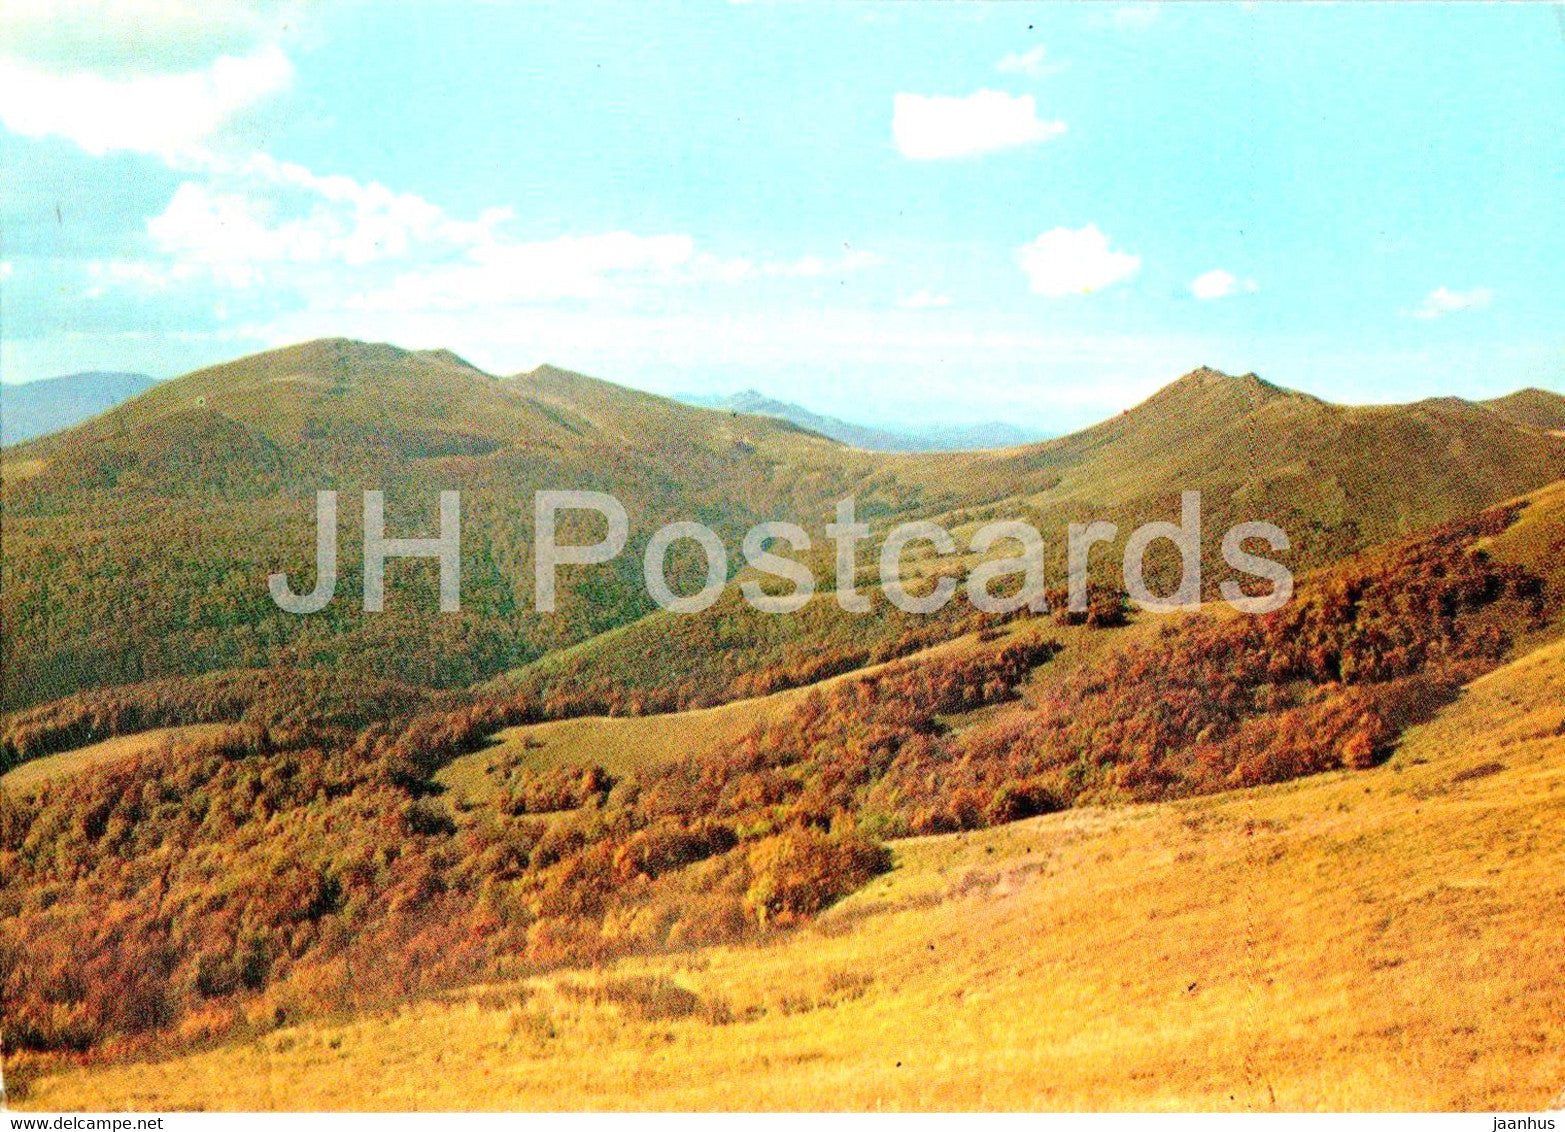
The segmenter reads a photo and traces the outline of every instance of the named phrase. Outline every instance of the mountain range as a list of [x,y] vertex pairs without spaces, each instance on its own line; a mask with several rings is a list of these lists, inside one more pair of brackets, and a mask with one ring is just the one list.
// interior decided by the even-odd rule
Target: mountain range
[[752,389],[728,395],[680,394],[675,399],[687,404],[724,411],[780,418],[850,446],[882,452],[921,452],[974,450],[1014,447],[1044,439],[1046,435],[1001,422],[987,422],[971,425],[934,426],[915,430],[900,430],[868,426],[813,412],[797,404],[772,398]]
[[86,372],[20,384],[0,384],[0,446],[8,446],[38,436],[69,427],[105,411],[145,391],[155,383],[151,378],[141,374],[111,372]]
[[[1291,534],[1290,565],[1302,569],[1565,477],[1565,438],[1454,397],[1398,406],[1342,407],[1247,376],[1197,369],[1140,405],[1080,433],[1017,448],[959,453],[880,453],[843,445],[777,417],[701,409],[550,366],[503,378],[485,373],[453,354],[333,339],[257,354],[161,383],[86,423],[7,449],[3,458],[4,614],[5,707],[17,707],[86,687],[235,667],[298,664],[377,672],[436,686],[469,684],[641,620],[654,610],[639,579],[639,553],[653,530],[672,520],[699,518],[733,546],[754,522],[787,516],[818,535],[840,497],[855,495],[860,515],[881,531],[900,519],[937,518],[956,529],[986,518],[1026,518],[1054,538],[1068,522],[1100,517],[1126,525],[1178,514],[1179,491],[1200,488],[1212,533],[1239,519],[1269,519]],[[391,530],[431,528],[436,488],[461,488],[466,531],[462,614],[443,617],[411,594],[375,617],[359,611],[357,507],[344,506],[339,595],[327,610],[304,619],[281,613],[265,593],[270,572],[304,570],[314,559],[313,492],[323,488],[385,490]],[[632,543],[610,568],[564,570],[558,615],[531,611],[531,492],[573,486],[613,492],[631,513]],[[429,587],[422,563],[392,570],[389,588]],[[671,559],[674,582],[700,576],[699,555]],[[655,640],[655,617],[624,640]],[[1534,413],[1561,399],[1544,393],[1526,398]],[[1062,539],[1048,546],[1057,569]]]
[[[333,339],[266,352],[160,383],[97,417],[0,451],[0,998],[6,1002],[7,1098],[42,1109],[304,1105],[369,1110],[417,1101],[449,1108],[772,1104],[1026,1107],[1062,1097],[1085,1106],[1256,1105],[1537,1110],[1555,1087],[1547,1040],[1560,1027],[1557,828],[1565,671],[1565,443],[1557,394],[1351,407],[1202,366],[1111,419],[1072,435],[993,451],[877,453],[773,416],[698,408],[550,366],[496,377],[452,354]],[[681,616],[650,607],[640,569],[650,530],[674,519],[699,519],[731,546],[759,519],[793,519],[818,541],[799,557],[830,578],[824,523],[847,495],[876,534],[910,518],[936,520],[963,542],[981,522],[1015,517],[1040,528],[1057,583],[1065,522],[1110,519],[1121,531],[1096,553],[1092,609],[981,613],[961,597],[928,617],[902,613],[866,575],[867,613],[847,614],[825,592],[791,617],[754,611],[731,584],[708,610]],[[1234,520],[1270,519],[1289,535],[1294,599],[1266,617],[1136,610],[1119,593],[1117,552],[1136,523],[1177,516],[1184,490],[1201,491],[1204,563]],[[632,541],[613,563],[562,570],[558,615],[532,610],[532,491],[576,487],[614,493],[630,511]],[[433,562],[394,562],[381,615],[361,612],[360,489],[384,490],[391,537],[433,534],[436,491],[462,491],[462,612],[437,613]],[[319,613],[284,615],[266,593],[269,572],[311,586],[317,489],[341,491],[337,596]],[[904,561],[909,585],[972,566],[962,551]],[[675,588],[705,574],[700,555],[674,556]],[[443,1073],[430,1050],[456,1052],[483,1073]],[[1076,1048],[1106,1011],[1133,1023]]]

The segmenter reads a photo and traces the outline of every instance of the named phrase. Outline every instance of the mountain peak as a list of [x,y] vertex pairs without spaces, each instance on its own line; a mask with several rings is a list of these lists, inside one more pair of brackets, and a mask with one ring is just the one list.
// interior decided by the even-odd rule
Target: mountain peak
[[1235,385],[1247,388],[1285,394],[1292,392],[1260,378],[1253,370],[1239,375],[1232,375],[1210,366],[1202,365],[1175,380],[1174,386],[1186,385],[1198,387],[1227,386]]
[[1530,385],[1507,395],[1482,402],[1484,407],[1518,423],[1548,431],[1565,431],[1565,395]]
[[451,350],[444,348],[411,350],[389,343],[368,341],[344,337],[327,337],[263,351],[213,369],[230,369],[240,363],[252,363],[274,368],[285,366],[303,370],[327,367],[367,367],[403,365],[409,362],[457,367],[476,374],[489,375]]
[[416,352],[418,357],[444,365],[449,365],[480,373],[486,372],[448,348],[436,348]]
[[1271,401],[1281,398],[1314,399],[1266,381],[1253,372],[1235,376],[1209,366],[1202,365],[1164,387],[1142,404],[1147,408],[1159,407],[1173,410],[1183,415],[1240,414],[1252,411]]
[[1178,383],[1205,384],[1233,380],[1233,377],[1225,372],[1203,364],[1184,375],[1178,379]]

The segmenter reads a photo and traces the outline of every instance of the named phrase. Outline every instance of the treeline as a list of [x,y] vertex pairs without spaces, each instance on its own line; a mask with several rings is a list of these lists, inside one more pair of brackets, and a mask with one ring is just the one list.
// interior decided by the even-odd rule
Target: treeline
[[[527,713],[521,701],[497,701],[421,716],[409,726],[374,723],[340,747],[303,732],[281,737],[259,723],[240,724],[209,740],[177,742],[159,754],[50,784],[30,803],[0,802],[0,859],[5,917],[0,922],[0,990],[7,1004],[7,1042],[33,1051],[116,1050],[139,1035],[161,1033],[193,1038],[314,1010],[351,1008],[502,970],[529,970],[766,932],[811,917],[888,866],[888,852],[853,827],[850,789],[824,778],[834,760],[795,769],[786,785],[743,750],[715,759],[649,769],[616,782],[599,768],[512,775],[509,788],[477,811],[454,812],[431,779],[437,769]],[[873,679],[886,694],[904,700],[919,729],[938,730],[935,714],[1003,700],[1055,646],[1027,641],[966,658],[901,665]]]
[[[833,594],[820,594],[802,611],[786,616],[757,612],[732,591],[701,615],[652,617],[561,656],[548,656],[513,679],[496,684],[537,702],[547,719],[589,715],[648,715],[690,710],[811,685],[848,672],[902,658],[968,634],[990,634],[1035,615],[1026,609],[1008,614],[988,614],[975,609],[962,588],[944,609],[929,615],[906,614],[877,589],[864,591],[871,608],[863,614],[841,611]],[[1126,597],[1119,588],[1095,584],[1089,589],[1090,610],[1072,614],[1063,589],[1046,594],[1053,619],[1060,624],[1107,628],[1124,624],[1130,616]]]
[[123,735],[154,729],[206,723],[258,723],[276,732],[318,729],[354,734],[373,721],[410,717],[432,703],[430,694],[404,684],[318,670],[297,671],[270,669],[230,671],[192,678],[169,679],[84,692],[0,718],[0,773],[27,761]]
[[541,770],[520,751],[492,800],[456,809],[433,779],[440,766],[482,745],[497,728],[540,717],[544,705],[513,692],[428,708],[411,720],[374,719],[353,734],[247,720],[210,739],[44,785],[34,801],[0,800],[0,975],[9,1044],[36,1052],[121,1050],[158,1034],[188,1041],[324,1010],[353,1009],[468,980],[758,935],[811,917],[888,866],[885,837],[982,827],[1085,802],[1167,798],[1379,762],[1407,724],[1427,716],[1459,683],[1504,659],[1512,637],[1548,616],[1550,595],[1537,575],[1490,559],[1474,545],[1505,528],[1515,511],[1499,510],[1446,526],[1307,581],[1292,606],[1266,617],[1191,617],[1173,623],[1154,641],[1117,650],[1056,680],[1034,678],[1060,647],[1042,635],[981,633],[978,645],[901,661],[806,695],[790,715],[723,749],[613,776],[593,765]]

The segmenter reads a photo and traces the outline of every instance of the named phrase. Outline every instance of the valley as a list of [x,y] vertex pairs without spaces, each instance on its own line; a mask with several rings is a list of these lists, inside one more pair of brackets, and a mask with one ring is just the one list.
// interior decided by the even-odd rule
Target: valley
[[[947,456],[863,453],[774,420],[692,409],[553,369],[496,379],[449,355],[329,340],[168,382],[91,422],[4,452],[6,714],[0,717],[0,965],[12,1099],[26,1107],[1422,1108],[1535,1106],[1556,1070],[1559,854],[1549,841],[1565,791],[1559,692],[1565,664],[1565,437],[1494,407],[1454,401],[1356,409],[1204,369],[1088,432],[1023,448]],[[865,575],[869,612],[849,615],[827,594],[788,618],[740,602],[741,571],[711,608],[688,616],[648,609],[631,566],[566,567],[557,620],[528,610],[530,531],[513,497],[553,478],[623,493],[639,520],[700,516],[727,538],[800,505],[824,524],[837,493],[854,493],[874,529],[925,516],[965,533],[999,516],[1038,523],[1168,516],[1188,476],[1217,520],[1268,517],[1294,533],[1295,599],[1275,613],[1151,613],[1126,603],[1113,568],[1093,572],[1090,610],[985,614],[959,599],[929,617],[903,612]],[[464,612],[433,614],[434,569],[392,570],[385,615],[357,610],[350,520],[338,601],[323,613],[285,620],[256,583],[270,566],[308,561],[309,467],[337,486],[384,485],[397,522],[414,527],[432,473],[465,492]],[[913,556],[902,579],[914,588],[973,561]]]
[[1470,1120],[1476,1132],[1550,1132],[1565,1120],[1565,266],[1559,4],[901,3],[643,5],[9,0],[0,10],[0,1126],[162,1128],[319,1114],[337,1123],[658,1120],[964,1119],[1309,1121]]
[[[443,688],[467,687],[627,625],[633,637],[658,633],[638,567],[647,537],[666,522],[694,518],[716,529],[736,561],[739,536],[757,522],[786,516],[820,537],[838,499],[851,495],[874,533],[908,519],[933,518],[964,541],[981,521],[1019,518],[1048,533],[1049,577],[1063,580],[1066,523],[1098,518],[1130,529],[1153,518],[1177,518],[1181,490],[1200,490],[1214,585],[1218,535],[1237,521],[1268,520],[1289,533],[1293,548],[1281,560],[1296,573],[1565,477],[1565,438],[1478,404],[1451,399],[1402,406],[1342,407],[1245,377],[1200,368],[1140,405],[1083,432],[1021,448],[953,454],[883,454],[851,449],[779,420],[696,408],[549,367],[503,379],[487,375],[452,354],[330,339],[269,352],[165,382],[88,423],[5,450],[0,462],[4,557],[0,657],[11,671],[0,707],[10,711],[88,689],[237,668],[316,667]],[[436,488],[463,492],[463,613],[441,617],[430,600],[394,595],[434,593],[430,563],[395,564],[387,613],[362,613],[359,508],[343,504],[339,593],[329,609],[307,619],[284,614],[268,600],[265,577],[313,562],[315,491],[384,490],[390,531],[433,531]],[[609,490],[631,513],[630,545],[610,567],[562,570],[558,616],[532,610],[531,496],[540,489]],[[673,555],[669,572],[677,589],[688,588],[703,566],[693,555]],[[829,562],[804,556],[818,578],[832,577]],[[589,523],[565,537],[597,538]]]
[[1185,802],[1069,811],[983,831],[896,842],[896,868],[796,933],[764,944],[709,948],[490,985],[341,1020],[314,1021],[202,1053],[95,1069],[59,1069],[31,1082],[28,1104],[41,1108],[664,1109],[887,1109],[1534,1110],[1547,1107],[1565,1070],[1556,1038],[1565,1023],[1556,989],[1565,973],[1555,928],[1565,892],[1565,852],[1555,835],[1565,817],[1565,649],[1555,642],[1472,683],[1455,703],[1409,733],[1387,765]]

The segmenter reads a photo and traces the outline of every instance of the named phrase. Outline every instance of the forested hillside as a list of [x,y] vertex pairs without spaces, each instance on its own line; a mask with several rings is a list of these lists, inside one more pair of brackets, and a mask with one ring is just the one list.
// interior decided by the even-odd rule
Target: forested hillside
[[[961,530],[992,517],[1030,520],[1044,532],[1058,578],[1065,521],[1103,518],[1129,529],[1150,519],[1177,517],[1180,490],[1202,490],[1209,550],[1232,521],[1268,518],[1290,534],[1286,563],[1298,570],[1496,502],[1565,475],[1565,439],[1458,400],[1366,408],[1338,407],[1246,377],[1198,370],[1143,404],[1088,431],[1026,448],[981,453],[901,455],[855,451],[774,419],[698,409],[550,367],[497,379],[445,351],[419,352],[343,340],[323,340],[247,358],[170,381],[79,427],[7,450],[0,465],[3,488],[3,708],[21,708],[92,688],[241,668],[318,668],[449,689],[475,683],[638,620],[654,609],[640,578],[640,553],[653,529],[673,520],[698,519],[720,532],[735,563],[741,533],[761,519],[790,518],[818,534],[839,498],[856,496],[859,516],[881,531],[898,519],[935,516]],[[559,615],[539,616],[532,605],[532,492],[583,487],[613,493],[631,514],[631,543],[612,565],[564,570]],[[436,613],[433,563],[393,563],[385,614],[362,613],[359,490],[386,492],[389,534],[433,535],[437,490],[462,491],[462,613]],[[330,607],[306,618],[283,613],[270,602],[265,578],[283,569],[304,589],[314,560],[314,492],[339,490],[339,586]],[[814,640],[776,641],[753,612],[723,603],[680,631],[696,643],[742,637],[753,660],[770,668],[798,665]],[[894,651],[908,628],[883,618],[827,666]],[[690,677],[692,693],[676,702],[708,702],[753,661]],[[666,620],[627,639],[604,638],[605,662],[626,646],[655,650]],[[594,666],[589,644],[572,695],[614,676]],[[696,554],[675,553],[670,570],[680,585],[700,576]],[[711,664],[711,649],[694,647],[683,655],[697,669]],[[830,579],[827,549],[812,551],[818,577]],[[585,518],[566,534],[586,541],[597,533]]]
[[[23,798],[0,797],[0,851],[8,913],[0,930],[0,967],[9,1042],[37,1053],[129,1050],[151,1037],[189,1041],[288,1021],[304,1013],[359,1008],[466,981],[771,933],[811,917],[888,867],[881,837],[978,828],[1091,801],[1175,798],[1381,762],[1406,727],[1429,717],[1464,684],[1559,627],[1559,564],[1535,551],[1565,536],[1553,494],[1448,524],[1306,579],[1298,602],[1267,617],[1179,618],[1150,643],[1131,640],[1061,680],[1028,687],[1060,654],[1047,618],[978,636],[970,650],[907,660],[802,699],[794,712],[721,749],[654,760],[618,776],[595,764],[533,766],[523,745],[485,800],[453,805],[435,776],[502,728],[546,714],[525,692],[475,693],[465,702],[423,706],[390,687],[357,715],[333,710],[329,687],[305,718],[285,711],[266,681],[224,690],[240,722],[223,732],[44,784]],[[1510,539],[1500,557],[1482,548]]]

